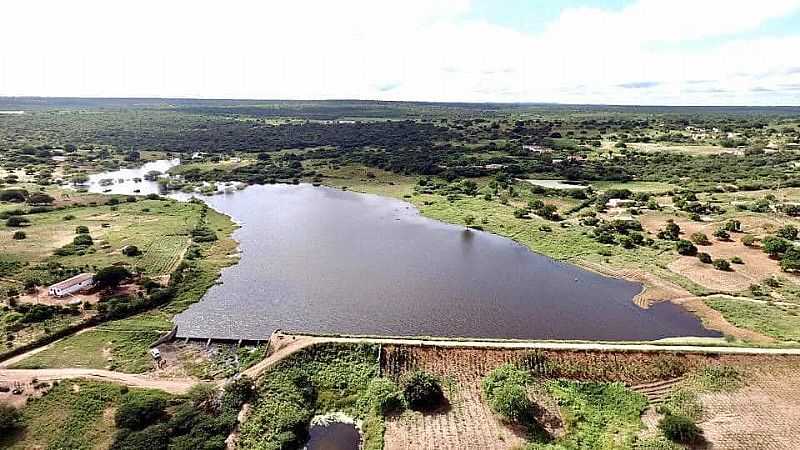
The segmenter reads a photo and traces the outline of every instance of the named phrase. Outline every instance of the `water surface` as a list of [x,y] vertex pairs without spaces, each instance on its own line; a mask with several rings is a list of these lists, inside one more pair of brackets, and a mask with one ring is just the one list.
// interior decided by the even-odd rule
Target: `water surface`
[[[154,181],[150,181],[143,179],[148,172],[155,171],[165,174],[169,169],[180,164],[180,159],[174,159],[172,160],[160,160],[148,162],[138,168],[125,168],[113,171],[90,175],[88,180],[87,187],[90,192],[101,192],[111,194],[138,194],[142,195],[153,194],[163,194],[162,190],[158,182]],[[108,184],[104,184],[103,180],[107,180]]]
[[312,424],[309,430],[309,439],[304,450],[359,450],[361,442],[361,435],[357,428],[354,424],[335,421],[318,424]]
[[308,185],[253,186],[230,195],[203,197],[208,204],[243,225],[234,235],[242,250],[240,263],[223,271],[220,285],[213,286],[201,301],[176,317],[180,337],[267,339],[274,329],[326,333],[505,338],[637,340],[681,336],[719,336],[703,328],[698,319],[675,304],[663,303],[646,310],[633,305],[632,298],[642,289],[639,284],[603,276],[535,253],[509,239],[424,218],[411,205],[397,200]]

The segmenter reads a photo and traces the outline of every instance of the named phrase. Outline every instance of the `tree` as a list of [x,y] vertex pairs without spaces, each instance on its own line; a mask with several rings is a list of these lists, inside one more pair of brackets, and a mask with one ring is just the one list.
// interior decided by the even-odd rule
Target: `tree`
[[405,379],[403,393],[406,402],[411,409],[420,410],[432,409],[440,405],[444,399],[443,391],[437,379],[427,373],[420,371],[415,371]]
[[39,192],[35,192],[28,197],[28,203],[34,205],[47,205],[52,204],[55,200],[53,197],[45,193]]
[[741,223],[740,221],[735,219],[731,219],[726,222],[723,227],[726,231],[731,232],[741,232]]
[[87,226],[83,225],[80,225],[76,227],[75,232],[77,234],[88,234],[89,232],[89,230]]
[[131,273],[127,268],[119,266],[108,266],[97,271],[93,278],[95,285],[99,288],[115,288],[123,281],[130,277]]
[[123,397],[122,401],[115,414],[115,423],[118,427],[133,430],[140,430],[153,423],[164,416],[165,412],[166,402],[161,395],[139,391],[130,391]]
[[71,175],[70,180],[73,184],[74,185],[78,185],[85,184],[89,179],[88,175],[81,173]]
[[712,263],[712,259],[710,255],[707,253],[701,252],[697,254],[697,258],[703,263],[708,264]]
[[73,244],[78,247],[87,247],[92,245],[93,241],[92,237],[88,234],[77,234],[73,239]]
[[701,431],[694,422],[686,416],[668,414],[660,420],[658,426],[667,438],[675,442],[690,444],[697,441],[701,435]]
[[4,404],[0,404],[0,431],[4,434],[12,431],[22,426],[23,423],[21,414],[18,409],[12,406]]
[[782,254],[786,252],[791,246],[789,242],[782,238],[774,236],[767,236],[762,239],[762,245],[764,252],[768,253],[771,257],[777,257]]
[[657,236],[659,239],[672,240],[678,240],[681,232],[679,225],[678,225],[671,220],[669,220],[665,226],[665,229],[659,232]]
[[741,240],[742,244],[748,247],[753,247],[751,246],[755,245],[756,240],[755,236],[749,234],[745,234],[747,235],[742,236]]
[[0,201],[4,201],[8,202],[19,203],[26,201],[28,195],[28,191],[24,189],[9,189],[0,191]]
[[795,248],[791,248],[786,251],[781,259],[780,264],[781,270],[787,272],[796,271],[800,270],[800,250]]
[[26,239],[27,236],[25,232],[20,230],[17,231],[16,230],[12,236],[12,238],[15,240],[22,240]]
[[681,255],[688,256],[693,256],[697,254],[697,249],[690,241],[686,240],[679,240],[676,244],[676,248],[677,252]]
[[796,240],[798,236],[798,228],[793,225],[789,224],[779,228],[776,232],[777,236],[790,241]]

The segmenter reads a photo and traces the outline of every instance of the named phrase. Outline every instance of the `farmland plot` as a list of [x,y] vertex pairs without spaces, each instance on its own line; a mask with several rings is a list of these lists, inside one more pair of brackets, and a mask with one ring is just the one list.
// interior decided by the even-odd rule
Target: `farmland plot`
[[155,276],[169,274],[179,263],[189,243],[188,237],[180,235],[168,235],[160,237],[153,241],[149,247],[143,252],[144,254],[139,263],[147,274]]

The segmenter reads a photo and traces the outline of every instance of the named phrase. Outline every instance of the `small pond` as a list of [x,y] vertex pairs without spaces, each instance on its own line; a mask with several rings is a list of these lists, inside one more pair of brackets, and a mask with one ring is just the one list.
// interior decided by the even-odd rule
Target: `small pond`
[[359,450],[361,446],[361,435],[358,429],[353,423],[334,421],[323,423],[313,423],[309,429],[309,439],[305,446],[305,450]]
[[180,159],[174,159],[170,160],[159,160],[146,163],[139,168],[125,169],[90,175],[86,188],[91,192],[101,192],[111,194],[136,194],[141,195],[154,194],[162,194],[161,187],[157,181],[148,180],[144,179],[148,172],[154,171],[165,173],[170,169],[180,164]]

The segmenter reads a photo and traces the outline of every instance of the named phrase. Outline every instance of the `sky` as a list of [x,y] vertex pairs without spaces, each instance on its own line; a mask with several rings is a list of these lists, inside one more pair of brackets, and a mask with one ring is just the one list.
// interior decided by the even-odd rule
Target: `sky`
[[29,0],[0,2],[0,96],[161,97],[279,99],[358,99],[477,102],[547,102],[593,104],[709,105],[800,105],[800,0],[289,0]]

